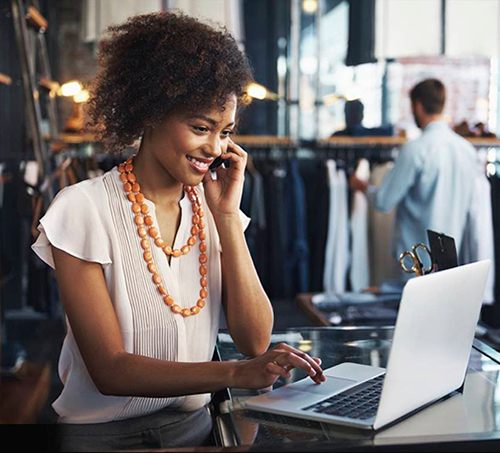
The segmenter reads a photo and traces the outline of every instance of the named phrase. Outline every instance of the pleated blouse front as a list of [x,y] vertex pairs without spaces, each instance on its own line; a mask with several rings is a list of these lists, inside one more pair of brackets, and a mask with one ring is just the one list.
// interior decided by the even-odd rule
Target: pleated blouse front
[[[106,283],[115,310],[126,351],[132,353],[168,361],[187,362],[206,362],[212,360],[219,324],[221,305],[221,279],[220,242],[213,216],[207,206],[202,185],[195,187],[206,213],[208,292],[205,306],[197,315],[186,318],[173,312],[165,304],[146,266],[130,203],[123,189],[118,172],[115,168],[101,176],[63,189],[55,198],[39,225],[40,234],[32,248],[43,261],[54,268],[51,245],[83,260],[99,263],[103,266]],[[68,331],[64,340],[59,362],[59,374],[64,385],[63,392],[52,405],[64,423],[94,423],[118,420],[149,414],[166,407],[183,411],[193,411],[209,403],[210,394],[168,398],[120,397],[102,395],[94,385],[86,369],[68,322]],[[178,258],[172,258],[170,265],[163,251],[152,244],[153,260],[163,281],[162,285],[182,308],[191,308],[199,298],[200,285],[199,264],[199,247],[195,245],[189,254]],[[190,237],[192,209],[188,198],[185,194],[179,203],[181,210],[181,222],[175,238],[174,248],[182,248]],[[145,199],[157,229],[159,224],[156,217],[154,203]],[[240,211],[243,227],[246,228],[250,220]]]

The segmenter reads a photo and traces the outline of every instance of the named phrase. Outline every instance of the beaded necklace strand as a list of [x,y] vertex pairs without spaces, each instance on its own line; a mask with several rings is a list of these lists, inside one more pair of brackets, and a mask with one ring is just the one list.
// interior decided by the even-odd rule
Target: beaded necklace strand
[[[172,312],[187,317],[198,314],[205,305],[208,294],[207,289],[208,282],[206,264],[208,260],[206,243],[205,224],[203,219],[204,215],[199,198],[193,187],[184,186],[185,191],[191,203],[193,213],[192,220],[191,235],[185,245],[179,249],[174,249],[165,243],[154,224],[153,219],[149,214],[149,208],[145,201],[144,195],[140,192],[141,188],[134,173],[133,162],[135,155],[123,162],[118,168],[125,193],[131,204],[138,235],[141,241],[140,243],[143,250],[143,257],[147,265],[148,270],[152,275],[152,279],[167,306],[171,308]],[[166,290],[162,284],[162,279],[156,266],[153,262],[153,255],[151,251],[151,242],[148,236],[153,240],[155,246],[163,250],[167,257],[178,258],[189,253],[197,241],[196,236],[198,236],[200,254],[199,258],[200,266],[199,270],[201,289],[199,294],[200,298],[194,306],[184,309],[174,302],[173,298]]]

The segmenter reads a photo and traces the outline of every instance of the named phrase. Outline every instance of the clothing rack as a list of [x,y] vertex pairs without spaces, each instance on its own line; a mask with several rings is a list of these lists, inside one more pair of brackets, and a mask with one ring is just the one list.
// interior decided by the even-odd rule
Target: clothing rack
[[[319,291],[324,263],[318,258],[318,252],[325,249],[324,239],[328,222],[325,216],[329,208],[328,200],[326,162],[331,159],[336,161],[336,170],[352,171],[362,157],[374,165],[394,159],[400,147],[406,140],[400,137],[378,137],[366,138],[339,137],[313,142],[292,140],[288,137],[258,136],[237,136],[233,139],[249,153],[248,173],[241,207],[261,207],[260,211],[247,212],[253,219],[247,232],[247,240],[263,283],[273,298],[290,297],[300,279],[309,274],[309,287]],[[59,180],[61,187],[76,180],[70,176],[72,170],[80,181],[96,164],[103,171],[107,171],[125,157],[134,152],[132,148],[122,155],[107,154],[92,134],[61,134],[62,144],[52,155],[55,170],[46,176],[56,185]],[[500,148],[500,140],[484,139],[471,139],[472,144],[478,148]],[[294,219],[305,216],[307,234],[294,224]],[[281,280],[281,276],[292,264],[298,273],[286,277],[287,281]],[[259,184],[261,197],[252,196]],[[299,202],[304,188],[306,199]],[[304,182],[304,186],[298,182],[299,176]],[[309,252],[304,252],[304,245],[308,246]],[[290,294],[283,291],[291,287]],[[290,255],[290,245],[295,252]],[[307,262],[310,270],[304,267]],[[324,217],[318,218],[320,212]]]
[[33,5],[28,5],[22,0],[12,0],[11,7],[16,39],[21,63],[23,85],[30,136],[35,156],[39,166],[39,178],[40,182],[50,170],[50,148],[48,144],[48,140],[44,138],[44,128],[46,123],[49,130],[49,140],[54,140],[58,134],[58,126],[57,109],[54,88],[58,86],[52,79],[45,37],[45,33],[48,27],[48,22]]
[[329,140],[311,141],[307,140],[293,141],[286,137],[266,137],[238,136],[234,140],[243,147],[252,158],[259,160],[288,160],[294,158],[301,160],[305,159],[324,160],[332,159],[343,162],[349,167],[353,167],[360,158],[365,158],[374,163],[380,163],[394,160],[398,153],[397,145],[401,144],[400,140],[373,141],[363,140]]
[[[339,136],[318,140],[294,140],[287,136],[251,135],[234,135],[233,140],[244,147],[249,149],[256,150],[261,149],[265,150],[274,148],[291,149],[309,148],[314,150],[335,149],[354,149],[360,152],[367,150],[373,150],[381,152],[388,151],[394,148],[404,145],[408,140],[404,137],[359,137]],[[91,143],[97,143],[96,135],[87,132],[78,134],[70,133],[61,133],[58,138],[68,146],[73,145],[73,146]],[[492,147],[500,148],[500,138],[467,137],[466,139],[477,148]]]
[[[356,166],[359,160],[363,158],[374,164],[379,164],[395,160],[399,153],[400,147],[408,141],[405,137],[355,137],[339,136],[315,141],[305,140],[293,140],[289,137],[239,135],[234,138],[235,142],[244,148],[249,153],[249,169],[253,166],[253,161],[288,161],[292,159],[305,160],[335,160],[347,170],[352,171]],[[106,153],[94,134],[90,133],[73,134],[68,132],[59,135],[59,142],[53,148],[56,164],[60,163],[67,157],[84,159],[92,158],[99,162],[110,159],[110,154]],[[467,139],[476,149],[493,149],[500,150],[500,138],[488,138],[475,137]],[[123,153],[123,157],[128,157],[137,150],[132,147],[127,151]],[[500,162],[500,153],[493,159]]]
[[[374,164],[379,164],[395,160],[399,153],[400,147],[408,141],[405,137],[358,137],[338,136],[320,140],[293,140],[289,137],[239,135],[234,137],[234,141],[245,149],[249,155],[249,169],[251,169],[254,161],[272,161],[277,162],[295,159],[302,160],[325,160],[333,159],[349,172],[354,170],[359,160],[363,158]],[[64,161],[64,156],[69,156],[75,158],[86,158],[92,156],[98,161],[109,158],[96,138],[94,134],[86,132],[78,134],[66,133],[60,134],[57,147],[53,147],[54,155],[60,156],[58,162]],[[466,139],[478,149],[495,149],[500,150],[500,138],[488,138],[474,137]],[[132,146],[122,157],[127,157],[136,151]],[[493,160],[500,162],[500,152]],[[493,159],[489,158],[490,164]]]

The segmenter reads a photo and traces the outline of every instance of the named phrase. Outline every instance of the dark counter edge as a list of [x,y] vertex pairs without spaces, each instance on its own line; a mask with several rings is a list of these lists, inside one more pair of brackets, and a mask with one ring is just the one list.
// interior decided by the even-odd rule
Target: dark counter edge
[[488,357],[489,358],[499,364],[500,364],[500,352],[494,349],[480,340],[476,338],[475,338],[473,342],[473,348],[477,350]]

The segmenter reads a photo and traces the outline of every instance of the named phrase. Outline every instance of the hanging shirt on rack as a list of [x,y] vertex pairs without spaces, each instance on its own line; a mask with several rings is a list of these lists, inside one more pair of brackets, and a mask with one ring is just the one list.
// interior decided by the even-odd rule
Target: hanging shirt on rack
[[[373,205],[369,203],[368,212],[368,229],[370,272],[370,286],[380,286],[384,280],[394,280],[399,278],[401,271],[391,252],[391,247],[395,217],[395,208],[387,212],[382,212],[375,209]],[[393,162],[386,162],[386,163],[374,165],[371,169],[369,184],[374,186],[379,187],[394,164]]]
[[488,259],[492,260],[492,268],[489,274],[483,299],[483,303],[488,304],[493,304],[495,300],[494,291],[495,273],[494,269],[495,255],[492,207],[491,192],[491,185],[486,175],[486,165],[487,161],[486,150],[482,150],[477,154],[478,162],[476,166],[475,179],[475,188],[474,199],[469,215],[467,227],[463,242],[463,248],[460,260],[463,264]]
[[[352,291],[359,292],[370,286],[370,272],[368,242],[368,201],[366,195],[360,191],[354,191],[350,220],[351,246],[351,251],[352,255],[350,271],[350,279]],[[368,181],[370,176],[369,162],[365,159],[361,159],[356,170],[356,175],[363,180]]]
[[470,170],[476,166],[475,149],[470,143],[452,131],[444,121],[434,121],[426,126],[420,138],[403,146],[391,172],[386,177],[379,189],[369,187],[368,194],[377,209],[387,211],[397,206],[392,252],[395,257],[419,242],[427,243],[427,228],[453,236],[458,247],[461,244],[465,229],[467,216],[470,210],[475,186],[474,173]]
[[323,280],[324,276],[325,254],[326,245],[328,230],[329,206],[328,173],[325,161],[315,158],[310,160],[306,159],[300,161],[300,171],[302,179],[304,183],[306,200],[306,210],[309,256],[309,287],[308,292],[324,292],[324,284]]
[[328,159],[327,164],[329,179],[330,202],[328,228],[328,232],[325,255],[324,282],[324,289],[326,293],[342,293],[346,291],[346,281],[349,262],[348,219],[348,188],[346,176],[344,170],[338,170],[336,162]]
[[290,230],[287,219],[287,203],[288,191],[286,183],[287,171],[285,163],[281,161],[267,161],[260,167],[264,176],[266,197],[267,241],[268,247],[267,251],[269,272],[266,279],[267,283],[265,287],[266,293],[272,298],[286,297],[291,296],[291,286],[288,272],[287,271],[287,247]]
[[262,176],[257,169],[251,170],[247,168],[245,175],[245,180],[241,206],[242,211],[246,213],[253,220],[245,232],[247,243],[256,269],[262,284],[265,289],[267,287],[268,269],[268,249],[266,237],[267,223],[266,221],[264,183]]
[[[489,180],[491,187],[492,216],[494,237],[494,254],[496,259],[496,263],[500,263],[500,175],[496,174],[491,176]],[[500,328],[500,285],[496,284],[494,290],[495,302],[491,305],[483,305],[481,313],[481,320],[494,328]],[[496,265],[493,273],[495,282],[500,281],[500,266]]]
[[290,228],[288,247],[288,254],[289,258],[287,262],[293,294],[307,292],[309,285],[309,248],[307,237],[306,200],[304,183],[299,173],[298,161],[295,159],[288,161],[288,174],[286,180],[288,189],[287,210],[288,223]]

